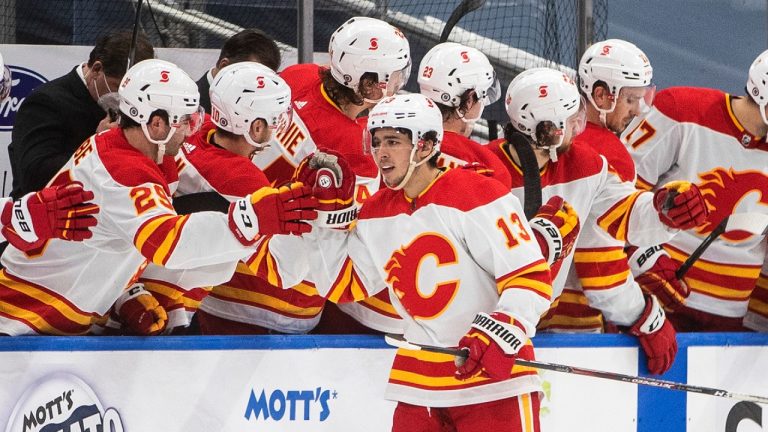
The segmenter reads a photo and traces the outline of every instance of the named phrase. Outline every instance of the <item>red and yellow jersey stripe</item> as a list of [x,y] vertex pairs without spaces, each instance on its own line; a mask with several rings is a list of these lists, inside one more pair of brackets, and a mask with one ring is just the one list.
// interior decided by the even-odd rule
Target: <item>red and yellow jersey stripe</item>
[[325,300],[316,290],[313,284],[306,281],[289,289],[285,289],[274,285],[255,275],[247,265],[241,262],[237,267],[235,274],[231,280],[225,284],[213,287],[210,297],[237,304],[258,308],[296,319],[312,319],[321,313]]
[[135,246],[145,258],[158,265],[164,266],[167,262],[172,254],[181,236],[184,227],[189,218],[189,215],[180,216],[176,215],[159,215],[146,221],[140,226],[135,235],[133,241]]
[[542,297],[548,301],[552,300],[552,290],[550,270],[546,262],[542,260],[538,260],[513,272],[502,276],[496,279],[497,289],[499,294],[508,289],[515,288],[530,291]]
[[[459,380],[455,377],[456,369],[453,355],[423,351],[418,351],[398,349],[390,374],[389,380],[390,384],[396,384],[426,390],[442,391],[467,389],[481,386],[488,383],[495,382],[481,375],[475,376],[463,381]],[[522,366],[515,364],[510,372],[510,376],[512,379],[528,375],[537,375],[536,369]],[[519,354],[519,358],[534,359],[533,347],[529,339]]]
[[1,270],[0,276],[0,315],[10,319],[22,322],[39,334],[56,335],[82,335],[88,333],[93,323],[101,318],[97,313],[87,312],[82,310],[62,296],[48,289],[14,277]]
[[643,191],[638,191],[620,200],[616,203],[597,220],[599,226],[607,232],[613,237],[618,240],[623,241],[627,241],[627,230],[629,223],[629,217],[632,209],[637,199]]

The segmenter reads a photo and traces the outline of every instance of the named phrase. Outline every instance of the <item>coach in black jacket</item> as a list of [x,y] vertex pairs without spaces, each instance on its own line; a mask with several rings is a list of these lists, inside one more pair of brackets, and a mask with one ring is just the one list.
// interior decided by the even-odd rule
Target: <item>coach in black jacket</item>
[[[8,148],[13,178],[12,196],[17,199],[27,193],[42,189],[68,160],[80,144],[93,134],[112,126],[115,122],[96,101],[117,89],[125,72],[131,39],[131,32],[122,32],[108,35],[99,39],[90,54],[88,62],[77,66],[67,74],[40,86],[27,96],[18,111],[12,132],[12,141]],[[154,49],[143,34],[137,41],[135,62],[154,57]]]

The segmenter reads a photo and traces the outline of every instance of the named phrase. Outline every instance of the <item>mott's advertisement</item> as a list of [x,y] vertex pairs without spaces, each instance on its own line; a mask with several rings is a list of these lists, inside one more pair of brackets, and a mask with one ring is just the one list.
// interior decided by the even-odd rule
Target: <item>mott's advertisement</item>
[[[5,385],[0,396],[0,432],[141,432],[152,431],[177,432],[328,431],[390,431],[395,403],[382,398],[394,353],[392,349],[349,349],[267,350],[240,350],[16,352],[2,352]],[[546,372],[542,376],[545,386],[542,421],[547,430],[632,431],[636,422],[636,391],[626,384]],[[636,348],[569,349],[541,349],[541,357],[549,360],[601,367],[624,373],[636,373]],[[585,388],[589,388],[589,397],[585,397]]]

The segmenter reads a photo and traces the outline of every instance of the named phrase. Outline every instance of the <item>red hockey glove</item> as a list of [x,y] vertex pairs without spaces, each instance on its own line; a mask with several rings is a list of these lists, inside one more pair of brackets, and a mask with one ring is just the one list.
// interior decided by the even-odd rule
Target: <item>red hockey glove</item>
[[355,182],[356,176],[346,160],[338,153],[328,150],[311,154],[302,161],[294,172],[293,181],[298,181],[312,188],[312,194],[318,201],[318,213],[317,222],[318,226],[336,228],[346,227],[357,218],[357,207],[354,202]]
[[230,229],[241,243],[247,246],[253,244],[262,235],[285,234],[301,234],[311,231],[311,226],[304,221],[317,219],[317,200],[309,195],[312,189],[299,183],[293,183],[279,188],[263,187],[255,192],[231,204],[228,211]]
[[639,319],[630,329],[631,334],[638,337],[640,343],[646,355],[648,368],[652,374],[663,374],[672,366],[677,352],[676,331],[670,322],[666,319],[664,311],[655,296],[649,294],[646,298],[646,305]]
[[167,315],[165,310],[150,292],[145,290],[143,284],[137,283],[129,288],[117,301],[115,307],[118,321],[125,327],[132,332],[139,335],[157,335],[165,329],[167,322]]
[[559,196],[553,196],[546,204],[542,205],[535,216],[529,221],[543,254],[550,266],[553,280],[562,263],[562,259],[570,254],[573,248],[580,230],[580,223],[575,210]]
[[471,162],[467,163],[460,168],[464,169],[474,171],[484,176],[493,178],[496,171],[479,162]]
[[629,265],[635,280],[645,292],[656,296],[664,307],[671,311],[680,310],[690,292],[688,287],[682,280],[678,280],[675,274],[678,266],[661,246],[654,246],[646,249],[640,249],[633,247],[628,250],[630,254]]
[[92,192],[83,190],[82,186],[78,184],[69,184],[65,186],[58,186],[45,188],[38,192],[29,193],[13,203],[7,203],[3,209],[0,218],[2,225],[2,234],[13,246],[23,251],[27,251],[40,247],[47,240],[53,238],[76,241],[82,241],[92,236],[91,228],[97,224],[97,220],[93,215],[99,212],[98,205],[86,202],[95,198]]
[[709,212],[707,205],[697,186],[691,182],[685,181],[673,181],[666,184],[654,193],[654,207],[658,211],[660,220],[669,227],[684,230],[696,227],[706,222]]
[[470,331],[459,341],[459,348],[468,350],[468,357],[464,363],[457,366],[456,378],[460,380],[465,380],[480,374],[496,380],[502,380],[510,378],[517,354],[528,339],[524,329],[515,324],[510,316],[500,312],[494,312],[489,315],[481,312],[474,319]]

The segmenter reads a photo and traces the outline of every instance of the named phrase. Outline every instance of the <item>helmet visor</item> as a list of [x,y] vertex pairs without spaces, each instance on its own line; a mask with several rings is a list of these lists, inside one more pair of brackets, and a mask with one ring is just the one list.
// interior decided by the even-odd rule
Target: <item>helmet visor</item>
[[411,61],[409,57],[407,63],[402,69],[400,69],[391,73],[387,82],[386,92],[386,96],[393,96],[406,85],[411,73]]
[[172,126],[185,128],[185,135],[190,136],[194,134],[199,131],[203,122],[205,118],[205,113],[204,109],[200,106],[198,106],[197,111],[193,113],[184,115],[179,120],[178,124]]
[[566,122],[566,127],[571,129],[574,137],[580,134],[585,130],[586,124],[586,102],[582,95],[578,111],[569,117]]
[[485,106],[487,106],[495,102],[500,99],[501,95],[501,88],[500,83],[494,72],[494,77],[493,82],[489,88],[485,90],[485,93],[483,97],[483,102]]
[[269,126],[272,131],[274,136],[281,134],[288,130],[288,129],[292,123],[293,112],[292,107],[288,105],[287,109],[274,116],[272,122]]
[[656,86],[652,84],[644,87],[623,87],[619,93],[619,97],[623,102],[631,107],[636,107],[638,113],[641,115],[648,113],[652,106],[656,91]]

